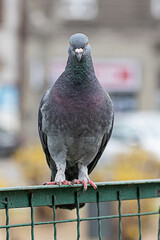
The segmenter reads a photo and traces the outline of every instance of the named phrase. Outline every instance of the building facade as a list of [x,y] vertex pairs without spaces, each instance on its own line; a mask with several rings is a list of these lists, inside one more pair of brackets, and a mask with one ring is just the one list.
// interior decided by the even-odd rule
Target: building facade
[[[137,110],[158,110],[160,107],[159,93],[160,83],[160,74],[159,70],[160,60],[160,40],[159,36],[160,26],[160,12],[159,1],[155,0],[96,0],[30,0],[26,1],[11,0],[1,1],[0,4],[8,4],[7,11],[0,14],[0,22],[4,14],[9,19],[10,11],[14,11],[15,20],[6,20],[12,22],[12,29],[8,38],[12,43],[6,41],[7,46],[12,46],[15,41],[12,57],[12,61],[15,65],[11,75],[15,83],[18,78],[21,94],[20,102],[21,108],[20,110],[22,118],[22,127],[28,136],[37,129],[37,115],[40,99],[45,90],[54,80],[58,70],[63,72],[64,64],[67,59],[68,38],[74,33],[81,32],[88,36],[91,44],[93,60],[97,74],[105,88],[109,91],[114,102],[116,111]],[[3,62],[0,56],[0,63]],[[0,46],[2,50],[5,48]],[[18,34],[17,29],[20,29]],[[11,39],[14,39],[13,43]]]

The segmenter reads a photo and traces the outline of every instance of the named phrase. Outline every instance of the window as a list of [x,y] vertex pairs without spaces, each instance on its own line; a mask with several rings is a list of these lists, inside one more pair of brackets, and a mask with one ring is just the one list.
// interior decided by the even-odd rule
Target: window
[[59,13],[60,17],[66,20],[91,20],[96,18],[98,14],[98,4],[97,0],[61,0],[59,8]]
[[2,0],[0,0],[0,24],[2,23],[2,19],[3,9],[3,5],[2,7],[3,3],[2,5]]
[[158,0],[151,0],[151,12],[152,16],[156,19],[159,19],[160,21],[160,1]]

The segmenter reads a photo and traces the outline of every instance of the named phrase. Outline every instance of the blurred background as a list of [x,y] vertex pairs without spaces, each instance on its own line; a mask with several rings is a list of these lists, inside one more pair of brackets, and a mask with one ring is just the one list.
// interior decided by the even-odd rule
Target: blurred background
[[[68,55],[67,51],[69,38],[73,34],[79,32],[86,34],[90,40],[94,65],[97,77],[103,86],[109,93],[114,103],[115,113],[115,125],[112,137],[96,169],[91,176],[96,181],[125,180],[159,178],[160,174],[160,44],[160,0],[154,0],[44,0],[0,0],[0,187],[41,184],[50,179],[50,172],[47,165],[40,145],[37,128],[37,117],[40,100],[46,89],[54,82],[64,69]],[[135,223],[128,220],[125,224],[128,230],[124,235],[124,239],[137,239]],[[118,224],[112,222],[108,228],[104,227],[104,239],[116,239],[112,231]],[[143,228],[147,239],[156,239],[156,230],[151,237],[147,229],[151,222],[154,227],[154,221],[146,218]],[[92,226],[84,225],[84,238],[97,239]],[[11,240],[22,240],[24,234],[13,233]],[[49,210],[42,210],[37,213],[43,217],[49,214]],[[156,206],[155,202],[145,203],[145,207]],[[87,214],[92,214],[94,207],[90,206]],[[49,231],[44,229],[39,235],[39,239],[44,234]],[[108,208],[114,211],[114,207],[102,206],[104,210]],[[65,212],[59,212],[62,217]],[[13,213],[17,217],[21,214]],[[2,235],[0,239],[3,239],[3,230]]]

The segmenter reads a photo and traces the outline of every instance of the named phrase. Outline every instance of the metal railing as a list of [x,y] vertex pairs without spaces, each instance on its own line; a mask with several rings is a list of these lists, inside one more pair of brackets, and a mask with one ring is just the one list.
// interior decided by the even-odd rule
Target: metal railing
[[[98,225],[97,234],[99,240],[102,240],[101,225],[101,221],[105,219],[110,219],[117,218],[119,223],[119,240],[123,239],[122,238],[122,228],[123,230],[122,218],[129,217],[138,217],[139,240],[143,239],[142,233],[141,220],[141,216],[152,215],[157,215],[159,219],[157,223],[157,239],[160,240],[160,208],[155,209],[157,211],[141,212],[141,199],[155,198],[160,199],[160,179],[153,180],[131,181],[110,182],[102,183],[97,183],[98,189],[94,190],[91,186],[88,186],[88,190],[84,193],[82,185],[66,186],[45,186],[47,185],[41,186],[20,187],[12,188],[0,188],[0,210],[5,210],[6,220],[6,224],[0,226],[0,230],[2,229],[6,229],[6,240],[10,239],[10,228],[26,227],[30,227],[31,231],[31,239],[36,240],[34,234],[34,227],[38,225],[52,224],[54,229],[54,240],[57,240],[57,224],[69,222],[77,222],[77,240],[80,239],[80,223],[83,221],[90,221],[94,220],[98,221]],[[26,223],[18,224],[10,224],[10,209],[19,208],[27,208],[28,206],[30,209],[30,222]],[[62,220],[56,220],[56,206],[64,204],[76,204],[76,218],[72,219]],[[36,222],[34,216],[34,208],[40,206],[51,206],[53,211],[53,219],[50,221],[46,221]],[[80,203],[97,203],[97,216],[91,217],[81,218],[79,209]],[[118,214],[112,215],[102,216],[101,211],[100,203],[109,201],[118,201]],[[122,212],[121,205],[123,200],[137,200],[137,213],[133,213],[123,214]],[[160,207],[160,200],[159,205]]]

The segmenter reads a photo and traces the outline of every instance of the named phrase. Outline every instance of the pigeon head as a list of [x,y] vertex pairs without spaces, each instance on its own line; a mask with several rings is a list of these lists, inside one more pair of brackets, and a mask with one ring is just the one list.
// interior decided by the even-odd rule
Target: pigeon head
[[68,51],[70,56],[74,57],[79,62],[81,62],[84,57],[88,54],[90,53],[90,45],[88,39],[89,38],[85,35],[80,33],[79,33],[72,35],[70,38],[69,43],[69,47]]

